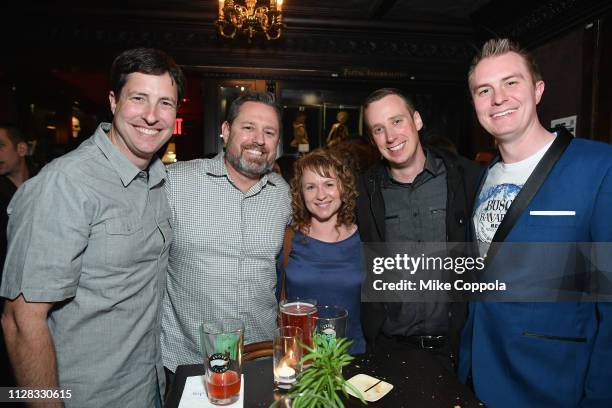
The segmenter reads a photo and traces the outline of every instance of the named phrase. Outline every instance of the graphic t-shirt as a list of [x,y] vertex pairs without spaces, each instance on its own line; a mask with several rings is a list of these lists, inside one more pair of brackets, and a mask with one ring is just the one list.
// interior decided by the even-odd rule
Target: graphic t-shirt
[[510,206],[537,165],[553,142],[551,142],[535,153],[522,161],[506,164],[500,161],[490,168],[487,174],[485,182],[478,197],[473,218],[476,236],[481,255],[485,254],[488,250],[489,245]]

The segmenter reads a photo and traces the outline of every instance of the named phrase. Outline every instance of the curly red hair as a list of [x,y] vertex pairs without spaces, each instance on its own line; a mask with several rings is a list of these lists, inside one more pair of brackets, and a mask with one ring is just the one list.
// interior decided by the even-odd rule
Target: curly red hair
[[302,177],[306,169],[312,170],[323,177],[336,178],[338,182],[338,187],[342,203],[339,210],[337,220],[336,227],[345,226],[352,226],[355,222],[355,212],[357,193],[355,183],[355,178],[350,166],[344,164],[338,155],[332,153],[329,149],[319,148],[297,159],[294,165],[294,173],[291,182],[291,195],[293,214],[293,221],[292,226],[296,231],[300,231],[307,235],[311,224],[311,215],[307,208],[303,198],[301,185]]

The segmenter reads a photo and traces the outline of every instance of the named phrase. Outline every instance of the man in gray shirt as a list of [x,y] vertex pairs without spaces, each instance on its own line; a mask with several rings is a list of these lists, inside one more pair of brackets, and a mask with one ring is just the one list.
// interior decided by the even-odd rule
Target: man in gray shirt
[[[112,124],[101,123],[93,136],[72,152],[54,161],[20,188],[9,205],[8,250],[0,294],[6,298],[2,321],[11,362],[19,385],[39,389],[61,387],[66,407],[152,407],[161,403],[160,396],[164,381],[159,341],[161,321],[160,311],[166,276],[168,253],[172,233],[169,221],[170,213],[163,187],[166,174],[164,166],[155,154],[173,134],[178,103],[183,93],[183,74],[173,60],[163,52],[152,49],[135,49],[124,52],[115,59],[111,72],[110,108],[114,116]],[[63,406],[59,400],[52,406]]]
[[[380,163],[359,179],[358,224],[363,242],[465,242],[468,238],[467,227],[478,176],[480,171],[475,164],[451,152],[422,145],[418,133],[423,126],[422,118],[408,98],[397,89],[385,88],[373,92],[364,102],[365,120],[372,141],[377,147],[383,158]],[[455,364],[460,332],[465,320],[467,309],[465,304],[432,303],[364,303],[362,309],[362,323],[369,350],[379,350],[397,347],[415,347],[428,350],[441,357],[443,364],[450,369]]]
[[245,343],[271,340],[276,326],[277,304],[275,296],[276,276],[276,258],[281,249],[285,228],[290,219],[290,202],[288,186],[279,174],[271,172],[280,138],[281,115],[272,95],[265,93],[247,93],[232,102],[221,130],[226,150],[212,159],[202,159],[177,163],[169,167],[167,190],[172,214],[172,223],[175,236],[170,252],[167,291],[163,306],[162,352],[165,367],[174,373],[177,365],[201,362],[198,331],[198,325],[204,321],[228,317],[241,319],[245,326]]

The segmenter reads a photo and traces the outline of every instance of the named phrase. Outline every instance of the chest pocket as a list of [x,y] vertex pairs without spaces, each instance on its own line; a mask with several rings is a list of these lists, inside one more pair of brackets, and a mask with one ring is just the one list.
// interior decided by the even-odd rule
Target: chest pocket
[[133,265],[140,251],[142,233],[142,223],[134,218],[126,217],[119,217],[108,220],[105,224],[106,236],[106,263],[110,265],[121,267],[128,267]]

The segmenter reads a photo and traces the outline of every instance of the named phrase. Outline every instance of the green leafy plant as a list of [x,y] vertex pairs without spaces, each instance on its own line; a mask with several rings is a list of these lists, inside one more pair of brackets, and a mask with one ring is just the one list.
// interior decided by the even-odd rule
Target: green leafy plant
[[348,348],[352,342],[344,338],[339,339],[331,338],[323,334],[316,333],[313,337],[314,347],[303,346],[308,352],[302,359],[302,364],[306,361],[311,361],[312,365],[301,374],[296,385],[292,389],[290,395],[295,396],[293,407],[327,408],[321,401],[308,397],[312,395],[326,399],[338,407],[344,407],[339,392],[348,398],[347,389],[349,389],[358,396],[362,403],[366,404],[360,391],[346,381],[342,375],[342,368],[348,365],[354,358],[348,354]]

